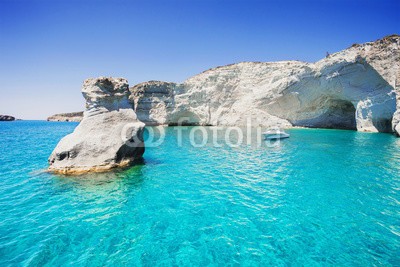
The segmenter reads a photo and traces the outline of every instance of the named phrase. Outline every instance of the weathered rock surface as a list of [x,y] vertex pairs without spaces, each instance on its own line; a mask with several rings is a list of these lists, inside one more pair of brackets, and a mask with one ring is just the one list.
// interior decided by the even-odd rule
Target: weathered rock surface
[[78,112],[66,113],[56,114],[51,116],[47,118],[47,121],[51,121],[66,122],[78,122],[82,121],[83,117],[83,110],[82,112]]
[[101,77],[99,78],[86,80],[83,85],[82,92],[86,100],[86,109],[82,121],[72,133],[64,137],[59,143],[49,158],[49,170],[54,172],[66,174],[76,174],[95,171],[105,171],[117,167],[127,166],[141,158],[144,152],[143,133],[144,127],[144,123],[138,121],[135,113],[129,100],[128,82],[122,78],[107,78]]
[[353,46],[340,52],[331,55],[315,63],[288,61],[266,63],[256,62],[245,62],[211,69],[193,77],[180,84],[161,82],[149,82],[140,84],[130,88],[132,101],[140,119],[148,124],[166,124],[173,125],[182,120],[187,124],[210,125],[246,125],[251,118],[253,125],[289,127],[296,126],[353,129],[375,132],[390,132],[399,128],[400,116],[400,36],[392,35],[377,41]]
[[144,83],[138,84],[131,88],[130,89],[131,93],[130,98],[131,102],[134,103],[134,108],[139,120],[143,122],[147,125],[159,125],[168,124],[168,117],[171,112],[173,112],[174,106],[174,96],[176,92],[176,84],[172,83],[156,81],[150,81]]
[[0,115],[0,121],[14,121],[15,119],[15,117],[7,115]]

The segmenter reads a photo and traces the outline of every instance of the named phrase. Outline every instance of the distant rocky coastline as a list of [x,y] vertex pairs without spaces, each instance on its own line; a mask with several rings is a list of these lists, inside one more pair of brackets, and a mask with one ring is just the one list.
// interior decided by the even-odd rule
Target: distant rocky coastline
[[15,119],[15,117],[7,115],[0,115],[0,121],[14,121]]
[[66,122],[79,122],[82,120],[83,116],[83,111],[79,112],[63,113],[53,115],[47,118],[47,121],[51,121]]

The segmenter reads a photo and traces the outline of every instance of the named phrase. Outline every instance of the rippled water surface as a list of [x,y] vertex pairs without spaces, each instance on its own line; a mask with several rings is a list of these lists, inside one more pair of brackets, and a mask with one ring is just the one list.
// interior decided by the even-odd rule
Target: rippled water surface
[[[176,128],[168,128],[165,140],[160,147],[146,149],[145,162],[141,165],[117,172],[70,177],[53,175],[43,171],[47,166],[47,158],[61,137],[73,131],[75,123],[20,121],[0,123],[0,266],[22,265],[41,266],[67,265],[82,266],[128,265],[133,266],[178,265],[182,266],[229,265],[259,266],[274,265],[316,266],[320,265],[355,266],[385,265],[400,266],[400,140],[391,135],[360,133],[350,131],[297,129],[290,130],[291,137],[276,147],[242,145],[236,148],[212,146],[212,139],[205,147],[195,148],[189,145],[189,129],[184,131],[182,146],[178,146]],[[217,142],[222,140],[224,135],[219,135]]]

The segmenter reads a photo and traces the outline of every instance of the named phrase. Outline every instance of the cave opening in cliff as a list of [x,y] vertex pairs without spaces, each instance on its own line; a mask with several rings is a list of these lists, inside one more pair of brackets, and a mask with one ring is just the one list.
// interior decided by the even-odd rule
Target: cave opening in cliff
[[388,118],[384,118],[374,119],[372,122],[375,128],[380,132],[386,133],[390,133],[393,132],[392,125],[392,117]]
[[350,130],[357,130],[356,119],[356,109],[353,104],[349,101],[338,99],[333,100],[329,101],[329,107],[327,112],[325,115],[327,119],[325,128],[347,129]]
[[343,129],[350,130],[357,130],[356,119],[356,110],[354,106],[350,101],[339,99],[330,99],[325,102],[324,107],[324,112],[320,113],[316,116],[312,118],[307,119],[299,120],[293,123],[296,126],[303,126],[313,128]]
[[171,122],[167,125],[170,126],[197,126],[201,125],[197,122],[192,122],[185,120],[179,123],[177,122]]
[[198,116],[194,113],[189,111],[182,111],[175,114],[169,120],[168,126],[199,126],[200,124],[200,120]]

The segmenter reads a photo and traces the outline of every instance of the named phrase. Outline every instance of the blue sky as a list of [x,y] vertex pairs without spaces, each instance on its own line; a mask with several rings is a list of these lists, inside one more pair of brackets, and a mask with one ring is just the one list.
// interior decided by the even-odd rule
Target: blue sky
[[110,1],[93,0],[47,1],[0,0],[0,114],[9,114],[25,119],[44,119],[51,114],[83,110],[84,104],[80,91],[83,80],[90,77],[105,76],[126,77],[131,85],[148,80],[160,80],[180,82],[208,68],[243,61],[266,61],[289,60],[315,61],[324,57],[326,52],[335,52],[348,47],[353,43],[361,43],[378,39],[386,35],[400,33],[400,1],[346,1],[342,0],[298,1],[183,0],[137,1],[118,0]]

